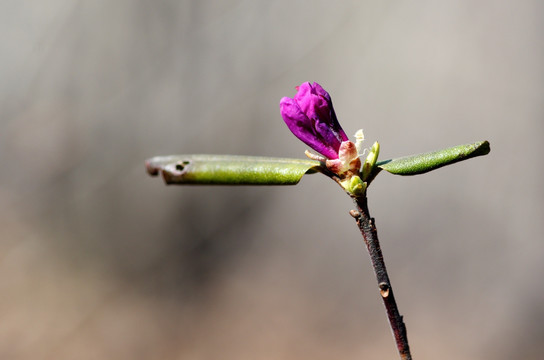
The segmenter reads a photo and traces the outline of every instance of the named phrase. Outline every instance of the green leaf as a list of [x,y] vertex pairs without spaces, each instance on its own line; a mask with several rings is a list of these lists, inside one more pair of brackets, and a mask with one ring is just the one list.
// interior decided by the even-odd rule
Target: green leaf
[[397,175],[415,175],[420,174],[448,165],[475,157],[485,155],[490,152],[490,146],[488,141],[482,141],[471,144],[461,145],[433,152],[415,155],[389,160],[378,162],[376,167]]
[[321,163],[315,160],[245,156],[223,155],[174,155],[170,156],[160,156],[152,158],[146,161],[146,167],[149,174],[153,176],[161,174],[167,184],[191,184],[238,185],[293,185],[298,183],[304,174],[317,172],[321,170]]

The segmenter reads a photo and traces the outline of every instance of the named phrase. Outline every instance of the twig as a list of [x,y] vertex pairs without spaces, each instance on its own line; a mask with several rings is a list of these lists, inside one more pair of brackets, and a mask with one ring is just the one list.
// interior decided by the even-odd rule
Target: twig
[[400,314],[395,300],[392,287],[389,279],[378,239],[376,226],[373,218],[371,218],[368,210],[366,192],[364,196],[353,198],[358,210],[351,210],[350,213],[355,219],[364,239],[376,276],[382,299],[385,306],[390,325],[395,339],[401,360],[412,360],[407,337],[406,327]]

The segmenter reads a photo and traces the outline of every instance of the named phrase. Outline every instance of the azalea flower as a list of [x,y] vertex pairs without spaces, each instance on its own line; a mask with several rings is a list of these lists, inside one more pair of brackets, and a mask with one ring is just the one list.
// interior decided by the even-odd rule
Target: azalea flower
[[330,95],[317,83],[306,82],[296,87],[298,93],[292,98],[285,97],[281,99],[280,104],[281,115],[288,127],[294,135],[325,158],[308,153],[305,153],[311,158],[325,161],[327,168],[336,174],[345,177],[349,171],[351,175],[359,173],[361,163],[356,145],[350,141],[338,121],[332,103]]

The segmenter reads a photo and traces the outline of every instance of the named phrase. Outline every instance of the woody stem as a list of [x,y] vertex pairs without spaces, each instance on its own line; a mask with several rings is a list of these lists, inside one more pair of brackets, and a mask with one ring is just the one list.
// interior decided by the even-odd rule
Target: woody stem
[[377,232],[374,219],[370,217],[367,202],[366,192],[364,196],[353,198],[358,210],[349,212],[355,219],[364,239],[377,279],[380,292],[397,346],[401,360],[412,360],[407,337],[406,327],[400,314],[395,300],[392,287],[389,279],[378,239]]

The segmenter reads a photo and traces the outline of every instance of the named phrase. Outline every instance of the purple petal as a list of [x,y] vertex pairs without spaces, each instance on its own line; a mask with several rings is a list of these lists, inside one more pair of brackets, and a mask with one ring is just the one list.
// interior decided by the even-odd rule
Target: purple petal
[[310,146],[316,151],[324,155],[330,159],[338,158],[338,153],[341,143],[348,140],[348,138],[338,122],[332,103],[330,96],[318,83],[313,83],[305,82],[296,88],[297,92],[293,99],[287,98],[283,98],[280,103],[281,112],[285,122],[293,133],[301,140]]
[[294,135],[309,146],[314,150],[329,158],[333,159],[338,157],[338,148],[326,141],[315,126],[316,124],[304,114],[299,105],[294,99],[284,97],[280,102],[280,108],[281,114],[287,126]]
[[323,89],[319,83],[314,82],[313,85],[315,93],[325,98],[327,102],[332,104],[332,101],[328,92]]
[[298,104],[303,112],[311,119],[315,120],[319,118],[324,122],[329,122],[330,118],[329,103],[326,98],[317,94],[314,88],[311,84],[307,82],[302,84],[298,87],[298,91],[294,98],[294,99]]
[[328,92],[325,91],[318,83],[314,82],[315,93],[324,98],[327,102],[328,106],[328,110],[331,114],[326,118],[328,118],[331,129],[337,138],[340,142],[347,141],[348,137],[347,136],[340,125],[337,119],[334,109],[331,98]]

